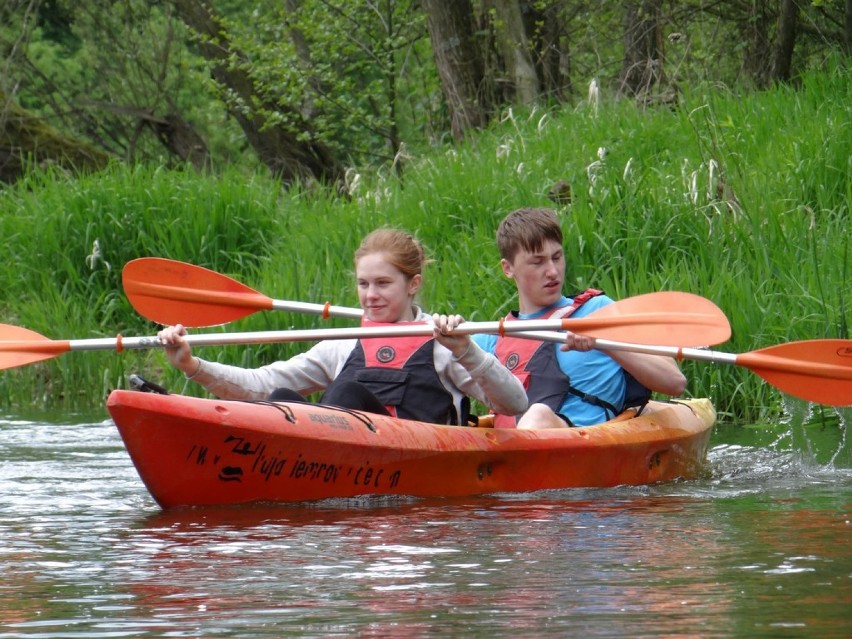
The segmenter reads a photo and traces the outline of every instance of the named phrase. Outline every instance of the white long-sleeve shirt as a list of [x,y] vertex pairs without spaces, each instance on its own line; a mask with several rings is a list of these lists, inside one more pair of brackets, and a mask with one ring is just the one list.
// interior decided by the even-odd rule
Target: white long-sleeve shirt
[[[337,377],[357,343],[356,339],[322,341],[307,351],[289,359],[253,369],[248,369],[199,359],[199,368],[190,378],[218,397],[225,399],[264,400],[277,388],[289,388],[303,395],[323,390]],[[496,412],[509,415],[521,414],[527,407],[527,398],[522,383],[491,354],[487,353],[472,341],[467,352],[456,360],[451,351],[436,341],[433,348],[435,369],[442,384],[452,396],[459,416],[463,397],[470,396]],[[417,321],[432,323],[431,317],[418,309]]]

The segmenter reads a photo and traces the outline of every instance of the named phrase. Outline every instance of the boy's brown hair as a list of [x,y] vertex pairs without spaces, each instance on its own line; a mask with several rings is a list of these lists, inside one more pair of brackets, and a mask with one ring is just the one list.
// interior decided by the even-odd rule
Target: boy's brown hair
[[515,210],[506,216],[501,222],[497,230],[496,239],[501,258],[511,263],[521,249],[531,253],[541,250],[546,240],[551,240],[561,245],[563,241],[562,229],[557,214],[553,209],[542,207],[529,207]]

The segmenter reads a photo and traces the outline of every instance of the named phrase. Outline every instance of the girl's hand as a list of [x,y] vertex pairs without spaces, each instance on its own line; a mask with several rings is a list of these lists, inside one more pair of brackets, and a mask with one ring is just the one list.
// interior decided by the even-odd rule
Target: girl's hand
[[167,327],[158,332],[158,337],[161,343],[166,346],[165,351],[168,358],[171,364],[189,376],[195,374],[200,366],[200,361],[192,355],[190,346],[183,338],[187,333],[186,328],[181,324]]
[[456,359],[458,359],[465,355],[469,349],[471,344],[471,337],[467,334],[452,334],[453,329],[462,324],[466,320],[460,315],[443,315],[435,313],[432,318],[434,325],[434,336],[437,341],[451,351]]

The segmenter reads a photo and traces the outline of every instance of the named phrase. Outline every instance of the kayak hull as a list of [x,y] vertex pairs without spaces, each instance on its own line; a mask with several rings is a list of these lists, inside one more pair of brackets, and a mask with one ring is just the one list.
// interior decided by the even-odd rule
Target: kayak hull
[[239,402],[119,390],[111,392],[107,406],[131,459],[147,489],[162,508],[237,504],[296,502],[375,495],[446,497],[565,488],[647,484],[697,476],[704,466],[715,413],[710,400],[702,399],[666,403],[654,402],[637,418],[630,411],[607,423],[591,427],[529,430],[445,426],[411,421],[305,403]]

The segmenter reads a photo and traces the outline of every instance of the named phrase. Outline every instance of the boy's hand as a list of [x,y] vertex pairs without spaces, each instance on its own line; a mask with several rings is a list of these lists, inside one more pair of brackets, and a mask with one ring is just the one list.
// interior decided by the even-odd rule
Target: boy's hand
[[596,342],[596,338],[575,334],[569,331],[565,333],[565,343],[559,348],[563,351],[568,351],[572,350],[582,352],[591,351],[595,346]]

